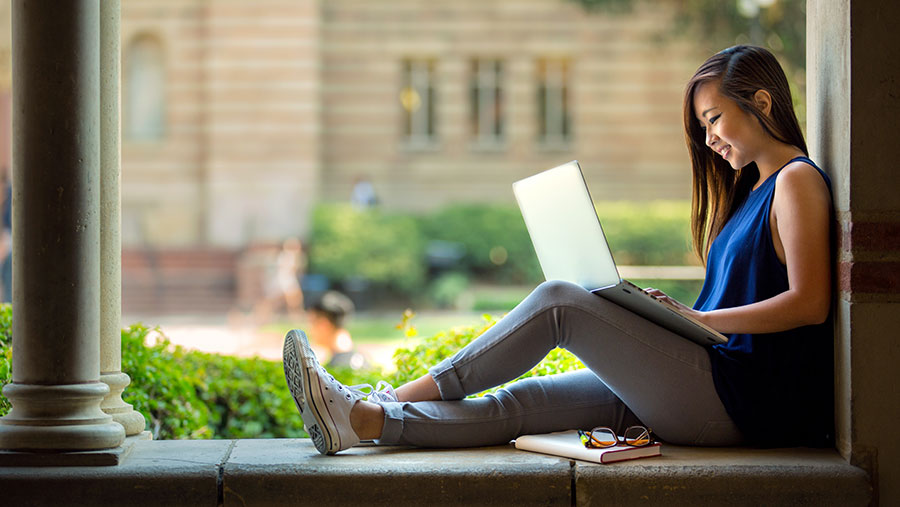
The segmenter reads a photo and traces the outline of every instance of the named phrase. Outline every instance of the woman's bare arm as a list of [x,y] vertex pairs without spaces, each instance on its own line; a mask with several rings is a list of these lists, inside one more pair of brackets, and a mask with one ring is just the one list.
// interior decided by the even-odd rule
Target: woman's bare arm
[[776,253],[787,269],[789,284],[788,290],[774,297],[745,306],[701,312],[690,309],[653,290],[647,291],[659,298],[672,303],[702,322],[723,333],[770,333],[823,322],[827,318],[831,303],[830,212],[830,196],[825,182],[814,168],[802,162],[796,162],[787,166],[779,173],[772,207],[773,237]]

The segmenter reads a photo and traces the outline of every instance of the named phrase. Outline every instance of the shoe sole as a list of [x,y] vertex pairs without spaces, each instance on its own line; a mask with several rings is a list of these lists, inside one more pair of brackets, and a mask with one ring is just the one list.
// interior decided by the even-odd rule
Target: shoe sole
[[[286,381],[303,420],[304,425],[318,452],[322,454],[333,454],[341,448],[334,445],[336,432],[331,429],[325,421],[332,416],[322,407],[327,407],[320,389],[314,389],[310,379],[310,370],[315,370],[317,364],[314,353],[309,346],[305,334],[299,330],[291,330],[286,334],[283,352]],[[308,365],[304,358],[312,358],[313,365]]]

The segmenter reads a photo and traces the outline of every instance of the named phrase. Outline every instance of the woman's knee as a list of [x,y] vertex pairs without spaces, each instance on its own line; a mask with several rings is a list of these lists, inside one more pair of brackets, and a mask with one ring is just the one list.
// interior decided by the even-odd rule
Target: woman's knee
[[556,303],[568,301],[578,298],[583,298],[589,292],[579,285],[567,281],[555,280],[549,280],[540,284],[532,293],[536,297],[544,301],[548,301]]

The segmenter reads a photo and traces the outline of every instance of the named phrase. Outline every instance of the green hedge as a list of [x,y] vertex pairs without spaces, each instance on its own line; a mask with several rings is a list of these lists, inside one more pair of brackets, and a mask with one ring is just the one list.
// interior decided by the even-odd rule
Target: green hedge
[[462,204],[447,207],[420,218],[421,230],[426,241],[446,241],[460,244],[463,248],[463,256],[457,269],[467,272],[472,276],[497,282],[528,283],[541,280],[542,274],[523,220],[518,209],[514,206],[469,204]]
[[[411,320],[413,314],[408,311],[404,316],[402,326],[410,339],[407,345],[396,350],[394,356],[395,365],[397,369],[390,380],[396,387],[420,377],[428,372],[428,368],[451,356],[470,342],[492,327],[497,322],[491,315],[483,314],[483,321],[480,325],[461,326],[440,332],[432,336],[419,338]],[[571,353],[563,349],[555,348],[541,362],[517,379],[535,376],[545,376],[583,368],[584,364]],[[504,387],[501,385],[473,396],[480,396]]]
[[[0,304],[0,391],[6,384],[11,382],[12,356],[12,308],[10,304]],[[0,394],[0,416],[5,415],[9,411],[11,407],[7,398]]]
[[[137,324],[122,330],[122,368],[132,379],[122,398],[145,417],[147,427],[157,439],[306,437],[302,421],[286,386],[281,363],[259,359],[238,358],[191,351],[172,345],[159,330]],[[0,304],[0,385],[10,382],[11,339],[11,306]],[[0,417],[11,409],[8,400],[0,395]]]
[[404,293],[414,293],[425,281],[424,250],[425,241],[415,217],[385,213],[377,209],[358,210],[348,204],[319,205],[313,212],[309,256],[309,271],[325,275],[335,281],[342,282],[353,279],[362,279]]
[[[360,211],[343,204],[325,204],[317,207],[313,214],[309,256],[311,272],[322,274],[339,283],[353,279],[363,278],[374,284],[416,297],[419,302],[428,297],[440,305],[448,291],[464,280],[476,279],[492,283],[535,284],[543,279],[532,245],[520,213],[515,205],[465,204],[452,205],[428,214],[414,215],[390,214],[377,210]],[[623,265],[681,265],[697,263],[690,247],[690,203],[685,201],[654,201],[650,202],[601,202],[596,207],[617,263]],[[462,257],[453,269],[451,280],[428,279],[426,246],[438,241],[454,243],[462,247]]]
[[601,202],[596,205],[597,212],[617,263],[621,265],[683,265],[698,264],[698,260],[692,252],[690,230],[690,201],[651,201],[649,202]]
[[[155,438],[168,439],[191,438],[257,438],[306,436],[292,398],[286,387],[281,363],[255,358],[239,358],[186,350],[179,346],[173,346],[159,330],[136,324],[123,330],[123,370],[133,378],[123,399],[144,415]],[[153,332],[157,338],[147,345],[147,336]]]
[[[305,437],[301,419],[285,383],[281,362],[231,357],[186,350],[172,345],[159,330],[137,324],[123,329],[123,370],[133,378],[123,398],[146,418],[147,427],[157,439],[254,438],[289,437]],[[427,368],[450,356],[493,325],[495,320],[487,314],[480,325],[458,327],[420,339],[411,323],[412,313],[407,311],[402,324],[410,343],[395,352],[396,373],[385,379],[397,386],[426,374]],[[584,367],[582,363],[567,351],[555,349],[541,363],[521,377],[552,374]],[[11,308],[3,304],[0,308],[0,384],[9,383],[11,350],[10,339]],[[339,369],[330,372],[345,385],[373,384],[385,378],[379,370],[359,371]],[[0,417],[10,409],[8,401],[0,395]]]

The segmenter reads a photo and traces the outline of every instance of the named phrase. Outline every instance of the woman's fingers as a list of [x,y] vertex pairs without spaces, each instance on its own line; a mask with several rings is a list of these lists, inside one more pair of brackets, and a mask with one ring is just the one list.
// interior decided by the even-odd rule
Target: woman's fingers
[[644,291],[659,301],[669,304],[677,308],[681,307],[680,303],[675,300],[667,295],[659,289],[647,287]]

